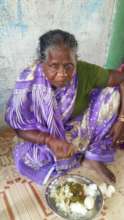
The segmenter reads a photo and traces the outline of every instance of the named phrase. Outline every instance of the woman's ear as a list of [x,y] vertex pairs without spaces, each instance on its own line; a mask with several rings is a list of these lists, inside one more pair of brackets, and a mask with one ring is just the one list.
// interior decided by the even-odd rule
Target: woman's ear
[[74,55],[76,56],[76,63],[78,60],[78,54]]

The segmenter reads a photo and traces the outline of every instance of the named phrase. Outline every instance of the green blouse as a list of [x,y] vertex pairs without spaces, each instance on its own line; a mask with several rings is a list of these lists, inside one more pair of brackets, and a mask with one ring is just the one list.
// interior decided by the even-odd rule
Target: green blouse
[[79,115],[84,112],[84,110],[88,107],[89,99],[89,95],[92,89],[95,88],[102,88],[106,86],[107,86],[108,79],[109,77],[109,70],[107,70],[103,68],[96,65],[87,63],[87,62],[78,61],[77,64],[78,83],[77,95],[73,112],[73,114],[71,115],[75,116]]

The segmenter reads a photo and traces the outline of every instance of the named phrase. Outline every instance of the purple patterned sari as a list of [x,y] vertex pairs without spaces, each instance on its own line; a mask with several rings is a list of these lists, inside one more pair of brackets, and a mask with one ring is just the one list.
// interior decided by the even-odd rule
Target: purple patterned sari
[[[64,87],[55,89],[54,91],[42,70],[42,64],[36,64],[36,65],[23,71],[16,83],[16,86],[8,103],[6,114],[6,121],[13,129],[28,130],[38,130],[43,132],[47,132],[54,136],[64,139],[76,146],[80,148],[79,152],[77,153],[69,159],[65,160],[57,160],[56,157],[47,145],[35,144],[29,142],[23,141],[17,143],[14,150],[14,157],[17,168],[21,174],[26,176],[36,182],[40,184],[46,183],[49,177],[54,175],[58,175],[80,165],[80,160],[83,156],[88,159],[106,162],[111,162],[114,158],[114,152],[112,146],[112,142],[109,136],[109,131],[116,119],[120,100],[118,88],[107,88],[102,90],[98,89],[93,90],[90,97],[91,101],[88,109],[84,113],[83,115],[71,121],[71,116],[73,111],[78,83],[76,73],[73,74],[73,79]],[[112,101],[116,99],[116,102]]]

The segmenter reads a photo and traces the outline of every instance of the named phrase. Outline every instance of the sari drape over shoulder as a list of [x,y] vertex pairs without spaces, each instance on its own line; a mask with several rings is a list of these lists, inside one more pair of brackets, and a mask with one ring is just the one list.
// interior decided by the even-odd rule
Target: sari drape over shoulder
[[[16,165],[17,168],[21,174],[26,176],[36,182],[40,184],[46,183],[49,177],[54,175],[58,175],[80,165],[80,159],[83,155],[88,159],[98,160],[105,162],[111,162],[114,158],[114,151],[112,147],[112,142],[108,132],[117,118],[118,107],[120,102],[120,97],[118,88],[94,89],[90,95],[90,104],[86,111],[78,117],[71,118],[74,108],[76,104],[77,90],[80,83],[78,79],[78,74],[74,73],[71,81],[66,84],[63,88],[58,88],[54,90],[43,72],[42,65],[38,63],[32,67],[25,69],[17,80],[14,91],[8,102],[6,113],[6,121],[13,129],[28,130],[38,130],[43,132],[47,132],[52,135],[66,140],[76,146],[80,146],[80,151],[68,159],[58,160],[54,154],[47,145],[35,144],[25,141],[17,143],[13,152]],[[112,102],[116,97],[116,103]]]

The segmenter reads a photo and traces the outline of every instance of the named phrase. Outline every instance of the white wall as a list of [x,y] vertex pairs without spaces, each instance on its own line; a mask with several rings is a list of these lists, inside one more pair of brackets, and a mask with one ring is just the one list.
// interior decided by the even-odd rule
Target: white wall
[[114,5],[116,0],[0,0],[0,128],[4,124],[3,119],[4,112],[5,108],[5,104],[7,100],[13,86],[16,78],[20,71],[22,69],[30,63],[31,63],[34,58],[36,58],[36,50],[38,43],[38,39],[41,34],[48,30],[56,28],[60,28],[69,31],[75,35],[79,42],[79,56],[83,59],[93,63],[96,63],[100,65],[104,65],[106,57],[107,51],[106,52],[108,40],[110,38],[110,34],[113,11]]

